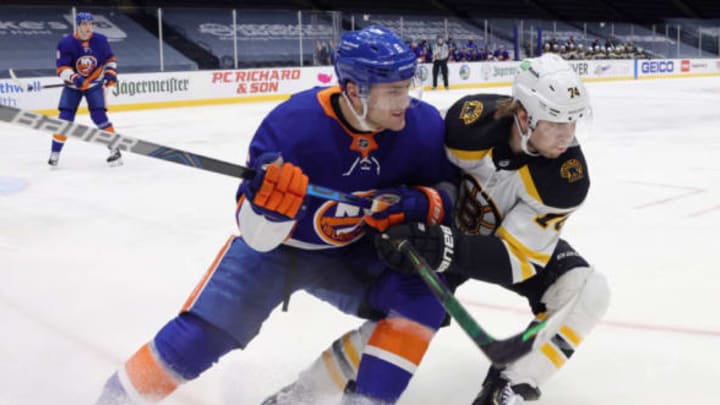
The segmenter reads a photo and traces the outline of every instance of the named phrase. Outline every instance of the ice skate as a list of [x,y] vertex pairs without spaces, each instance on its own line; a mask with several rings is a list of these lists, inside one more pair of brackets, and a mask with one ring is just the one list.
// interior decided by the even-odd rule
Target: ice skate
[[110,154],[106,160],[108,164],[112,167],[114,167],[119,166],[123,164],[122,160],[122,156],[120,150],[118,149],[110,149]]
[[49,165],[52,167],[57,167],[58,165],[60,152],[51,152],[48,162],[48,166]]
[[512,385],[511,382],[502,377],[499,370],[495,368],[491,368],[483,384],[481,391],[471,405],[519,405],[523,404],[527,401],[533,401],[538,399],[540,395],[540,390],[527,384],[522,384]]

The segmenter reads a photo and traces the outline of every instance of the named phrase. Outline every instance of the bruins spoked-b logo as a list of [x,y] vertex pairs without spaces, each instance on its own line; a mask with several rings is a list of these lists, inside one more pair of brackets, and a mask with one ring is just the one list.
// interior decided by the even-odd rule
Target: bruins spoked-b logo
[[567,179],[571,183],[583,179],[585,175],[584,173],[584,169],[581,162],[576,159],[570,159],[563,163],[560,170],[560,174],[562,178]]
[[456,223],[459,229],[469,234],[492,235],[500,223],[502,218],[494,203],[472,175],[465,174],[462,180],[460,201],[457,208]]
[[481,101],[475,100],[471,100],[465,102],[462,107],[460,113],[460,117],[463,121],[465,125],[470,125],[478,119],[479,119],[482,114],[484,107]]

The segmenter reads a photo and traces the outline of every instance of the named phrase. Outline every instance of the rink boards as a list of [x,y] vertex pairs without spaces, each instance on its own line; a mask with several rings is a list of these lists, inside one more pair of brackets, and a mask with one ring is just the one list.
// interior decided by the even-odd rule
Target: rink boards
[[[107,90],[106,98],[111,110],[117,111],[248,102],[277,101],[287,98],[292,93],[316,86],[326,86],[337,82],[333,66],[316,67],[288,67],[230,70],[219,70],[123,74],[121,67],[118,86]],[[570,62],[577,73],[586,81],[605,81],[659,79],[685,77],[720,76],[720,59],[655,59],[651,60],[583,60]],[[58,77],[35,77],[18,83],[8,79],[0,80],[0,104],[31,110],[47,114],[55,114],[61,88],[42,89],[42,85],[59,84]],[[510,61],[506,62],[458,62],[449,64],[449,81],[451,89],[464,89],[505,86],[509,86],[520,62]],[[421,64],[418,69],[418,76],[427,91],[432,84],[432,64]],[[79,112],[86,113],[87,109],[83,105]],[[31,85],[33,90],[27,90],[26,85]]]

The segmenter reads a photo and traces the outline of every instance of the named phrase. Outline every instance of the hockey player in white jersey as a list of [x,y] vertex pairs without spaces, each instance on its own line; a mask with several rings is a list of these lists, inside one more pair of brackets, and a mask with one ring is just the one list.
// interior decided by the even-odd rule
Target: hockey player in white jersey
[[[515,405],[540,398],[540,387],[566,363],[604,314],[609,303],[609,289],[605,278],[582,258],[560,235],[564,223],[585,199],[590,185],[587,165],[576,136],[577,123],[587,120],[591,114],[589,96],[583,83],[568,64],[556,55],[549,54],[522,62],[513,84],[511,97],[489,94],[467,96],[455,103],[446,114],[446,148],[449,159],[463,171],[460,197],[456,205],[453,229],[417,224],[404,224],[390,228],[384,235],[390,239],[408,239],[435,269],[446,269],[443,273],[451,289],[470,278],[500,285],[527,298],[537,321],[562,311],[562,320],[537,349],[502,368],[490,368],[473,405]],[[295,382],[266,400],[263,405],[305,403],[297,398],[336,398],[355,377],[358,355],[374,344],[370,337],[376,325],[369,321],[335,341]],[[413,272],[412,267],[387,238],[377,237],[376,243],[380,256],[393,267],[402,271]],[[449,268],[442,264],[448,234],[452,235],[453,255]]]

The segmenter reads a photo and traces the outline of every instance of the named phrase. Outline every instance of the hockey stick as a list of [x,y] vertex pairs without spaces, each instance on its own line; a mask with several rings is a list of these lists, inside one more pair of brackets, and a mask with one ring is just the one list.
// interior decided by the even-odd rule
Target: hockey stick
[[[237,178],[252,179],[255,174],[254,170],[247,167],[181,150],[102,130],[82,124],[51,117],[33,112],[6,106],[0,104],[0,121],[42,131],[60,134],[87,142],[100,144],[137,154],[151,157]],[[307,194],[316,197],[332,200],[370,209],[373,205],[373,200],[315,185],[309,184]]]
[[[250,179],[255,175],[255,171],[246,167],[118,134],[40,114],[11,107],[0,105],[0,121],[42,131],[61,134],[87,142],[105,145],[122,150],[237,178]],[[422,258],[407,241],[401,241],[397,247],[411,259],[415,268],[439,299],[448,312],[468,334],[482,351],[497,365],[503,365],[531,351],[537,332],[544,327],[545,321],[523,333],[505,340],[496,340],[483,329],[476,322]],[[371,209],[376,201],[310,184],[308,188],[308,194],[313,196],[345,203]]]
[[446,310],[473,341],[476,345],[490,360],[496,366],[501,368],[505,365],[525,355],[535,348],[535,343],[540,333],[548,324],[549,320],[544,320],[534,324],[521,333],[502,340],[497,340],[481,327],[457,299],[450,290],[423,258],[407,240],[394,241],[395,247],[408,258],[417,272],[427,284]]
[[66,85],[63,83],[44,85],[34,86],[30,84],[25,85],[14,73],[13,69],[8,69],[11,80],[19,86],[23,88],[27,91],[31,91],[41,89],[64,87]]

